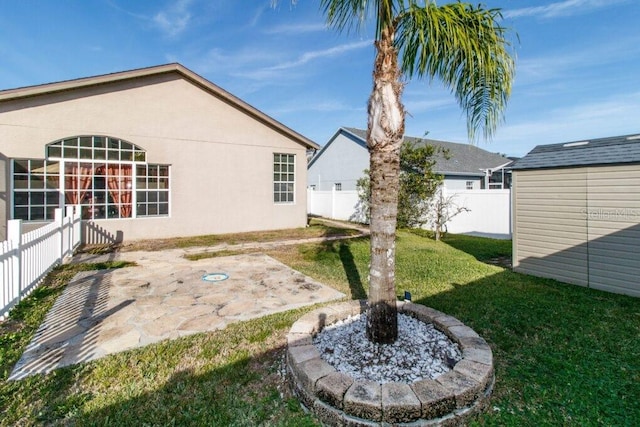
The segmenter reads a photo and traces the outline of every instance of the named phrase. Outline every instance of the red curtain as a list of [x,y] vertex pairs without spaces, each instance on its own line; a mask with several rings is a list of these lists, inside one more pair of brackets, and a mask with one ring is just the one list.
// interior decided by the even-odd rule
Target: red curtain
[[126,218],[131,217],[132,211],[132,165],[122,165],[121,168],[122,177],[121,181],[123,190],[121,190],[121,216]]
[[88,164],[80,164],[74,163],[72,164],[67,164],[65,168],[65,195],[66,203],[74,205],[79,204],[82,202],[92,181],[93,175],[92,165]]
[[127,165],[107,164],[107,186],[111,197],[113,201],[117,206],[119,211],[120,217],[125,218],[131,217],[132,209],[132,165]]

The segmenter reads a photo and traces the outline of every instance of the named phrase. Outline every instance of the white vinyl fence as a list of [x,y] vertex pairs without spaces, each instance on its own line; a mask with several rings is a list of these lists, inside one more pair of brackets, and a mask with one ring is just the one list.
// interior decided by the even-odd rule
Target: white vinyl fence
[[358,195],[358,191],[337,191],[334,189],[330,191],[322,191],[308,190],[307,203],[307,212],[310,214],[321,216],[326,218],[359,222],[364,222],[366,218],[365,214],[361,212]]
[[0,242],[0,320],[4,319],[12,308],[37,287],[51,269],[63,261],[65,257],[71,256],[81,241],[81,226],[80,207],[67,207],[67,215],[63,216],[62,209],[56,209],[53,222],[22,235],[22,220],[10,220],[7,224],[7,240]]
[[463,207],[469,209],[455,216],[446,226],[449,233],[460,234],[470,234],[495,238],[510,239],[512,226],[511,219],[511,190],[491,190],[467,190],[445,191],[444,196],[451,197],[452,208]]
[[[471,234],[496,238],[511,239],[511,190],[467,190],[445,191],[443,196],[447,197],[451,196],[451,208],[464,207],[469,210],[461,212],[446,224],[447,232],[459,234]],[[334,219],[362,222],[365,217],[360,208],[357,191],[321,191],[309,190],[307,200],[308,213]]]

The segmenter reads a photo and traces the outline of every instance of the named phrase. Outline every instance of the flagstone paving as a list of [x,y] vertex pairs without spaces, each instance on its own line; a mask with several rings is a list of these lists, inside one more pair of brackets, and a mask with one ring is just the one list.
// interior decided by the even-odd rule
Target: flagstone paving
[[[317,303],[343,298],[344,294],[311,279],[264,254],[248,254],[191,261],[184,258],[185,250],[167,250],[156,252],[126,252],[108,256],[121,260],[135,261],[138,266],[112,270],[82,272],[75,276],[55,303],[12,372],[10,379],[17,380],[38,373],[46,373],[60,367],[90,361],[109,354],[191,334],[225,328],[231,322],[241,321]],[[211,273],[225,273],[229,278],[216,282],[203,281],[203,275]]]

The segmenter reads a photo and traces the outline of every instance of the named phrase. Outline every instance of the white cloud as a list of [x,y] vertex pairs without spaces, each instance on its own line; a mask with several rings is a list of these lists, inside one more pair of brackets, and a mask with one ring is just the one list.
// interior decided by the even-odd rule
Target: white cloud
[[[451,107],[458,108],[453,95],[446,98],[414,100],[408,100],[404,102],[405,108],[408,114],[412,115],[416,115],[420,113],[428,112],[445,108],[449,108]],[[426,92],[425,91],[425,96],[428,96]]]
[[[595,97],[577,104],[568,104],[556,107],[535,103],[530,104],[528,113],[517,115],[516,121],[512,121],[512,117],[507,110],[506,122],[498,126],[496,133],[490,141],[478,141],[479,147],[489,151],[504,153],[515,156],[523,156],[537,145],[557,143],[594,138],[640,133],[640,92],[636,91],[625,94],[611,94],[601,97]],[[436,110],[433,114],[424,113],[415,117],[407,117],[407,135],[420,136],[426,130],[432,131],[428,137],[449,141],[467,142],[465,121],[463,113],[458,116],[447,113],[440,113]]]
[[298,78],[309,77],[309,73],[305,72],[304,66],[317,61],[328,58],[336,58],[348,55],[359,49],[368,48],[373,49],[373,41],[367,40],[333,46],[326,49],[302,52],[289,52],[285,49],[274,47],[270,48],[266,46],[256,47],[252,45],[247,45],[238,49],[212,48],[203,54],[198,52],[186,53],[179,55],[166,55],[169,60],[188,63],[195,70],[203,74],[211,74],[223,77],[239,78],[262,82],[285,81]]
[[351,51],[373,46],[373,42],[370,40],[363,41],[339,45],[327,49],[314,51],[306,52],[301,55],[295,60],[286,62],[267,68],[267,69],[272,71],[289,69],[298,67],[306,64],[314,60],[321,58],[337,57]]
[[253,14],[249,20],[247,27],[252,28],[258,25],[260,22],[263,15],[270,7],[269,5],[261,5],[263,6],[257,8],[253,13]]
[[545,110],[532,106],[533,110],[527,121],[500,126],[495,139],[499,146],[501,152],[516,155],[524,155],[536,145],[565,142],[569,141],[637,133],[640,131],[640,92],[629,93],[601,99],[594,99],[587,103]]
[[331,112],[363,112],[367,109],[365,105],[357,107],[346,104],[339,100],[329,99],[316,102],[301,102],[298,100],[270,109],[269,111],[274,114],[285,114],[296,113],[301,111],[330,113]]
[[179,0],[168,8],[157,13],[153,18],[154,24],[169,37],[174,37],[183,32],[187,28],[192,16],[188,9],[192,0]]
[[142,20],[148,21],[150,19],[146,16],[141,14],[135,13],[134,13],[119,6],[113,2],[109,0],[106,0],[106,4],[107,4],[111,7],[132,17]]
[[[292,60],[285,60],[274,65],[264,66],[238,66],[228,72],[234,76],[245,78],[257,81],[281,80],[292,79],[298,77],[309,77],[308,73],[303,73],[302,67],[316,60],[338,57],[354,50],[372,46],[372,41],[365,41],[335,46],[327,49],[307,52],[301,54],[296,58]],[[268,62],[272,63],[279,58],[274,58],[274,53],[262,51],[247,55],[234,56],[233,63],[238,64],[242,57],[252,60],[255,65],[258,61],[263,64]],[[284,55],[280,53],[281,58]]]
[[560,78],[564,80],[570,77],[570,72],[574,70],[586,70],[592,68],[601,68],[611,65],[620,64],[627,61],[640,53],[640,38],[636,36],[632,36],[625,38],[618,38],[605,41],[597,45],[592,44],[582,50],[548,52],[545,55],[517,60],[516,69],[516,84],[538,84],[543,81],[548,81]]
[[296,35],[297,34],[307,33],[322,32],[327,30],[329,28],[323,23],[312,23],[309,24],[282,25],[265,30],[266,35],[267,34]]
[[589,12],[590,11],[606,7],[611,7],[615,4],[628,2],[630,0],[566,0],[562,1],[556,2],[547,5],[522,8],[519,9],[505,10],[503,14],[505,18],[514,18],[531,16],[545,18],[552,18],[570,16]]
[[219,78],[231,78],[238,77],[259,78],[260,76],[248,70],[257,70],[263,68],[265,64],[272,63],[277,54],[272,51],[264,49],[259,49],[248,45],[240,49],[226,51],[220,48],[212,48],[203,53],[198,50],[192,51],[185,51],[178,55],[166,55],[167,59],[171,62],[183,62],[199,73],[205,75],[217,76]]

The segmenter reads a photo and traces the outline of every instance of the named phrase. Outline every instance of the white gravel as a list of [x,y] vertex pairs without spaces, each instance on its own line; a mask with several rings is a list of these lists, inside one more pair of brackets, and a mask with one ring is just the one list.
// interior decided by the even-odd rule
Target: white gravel
[[366,313],[339,321],[326,327],[314,337],[313,343],[319,351],[323,359],[337,370],[358,379],[367,379],[383,384],[389,382],[399,382],[410,383],[424,379],[433,379],[449,371],[461,358],[461,353],[457,344],[452,342],[445,334],[439,331],[430,323],[426,323],[404,314],[398,314],[398,340],[393,344],[375,344],[366,339]]

